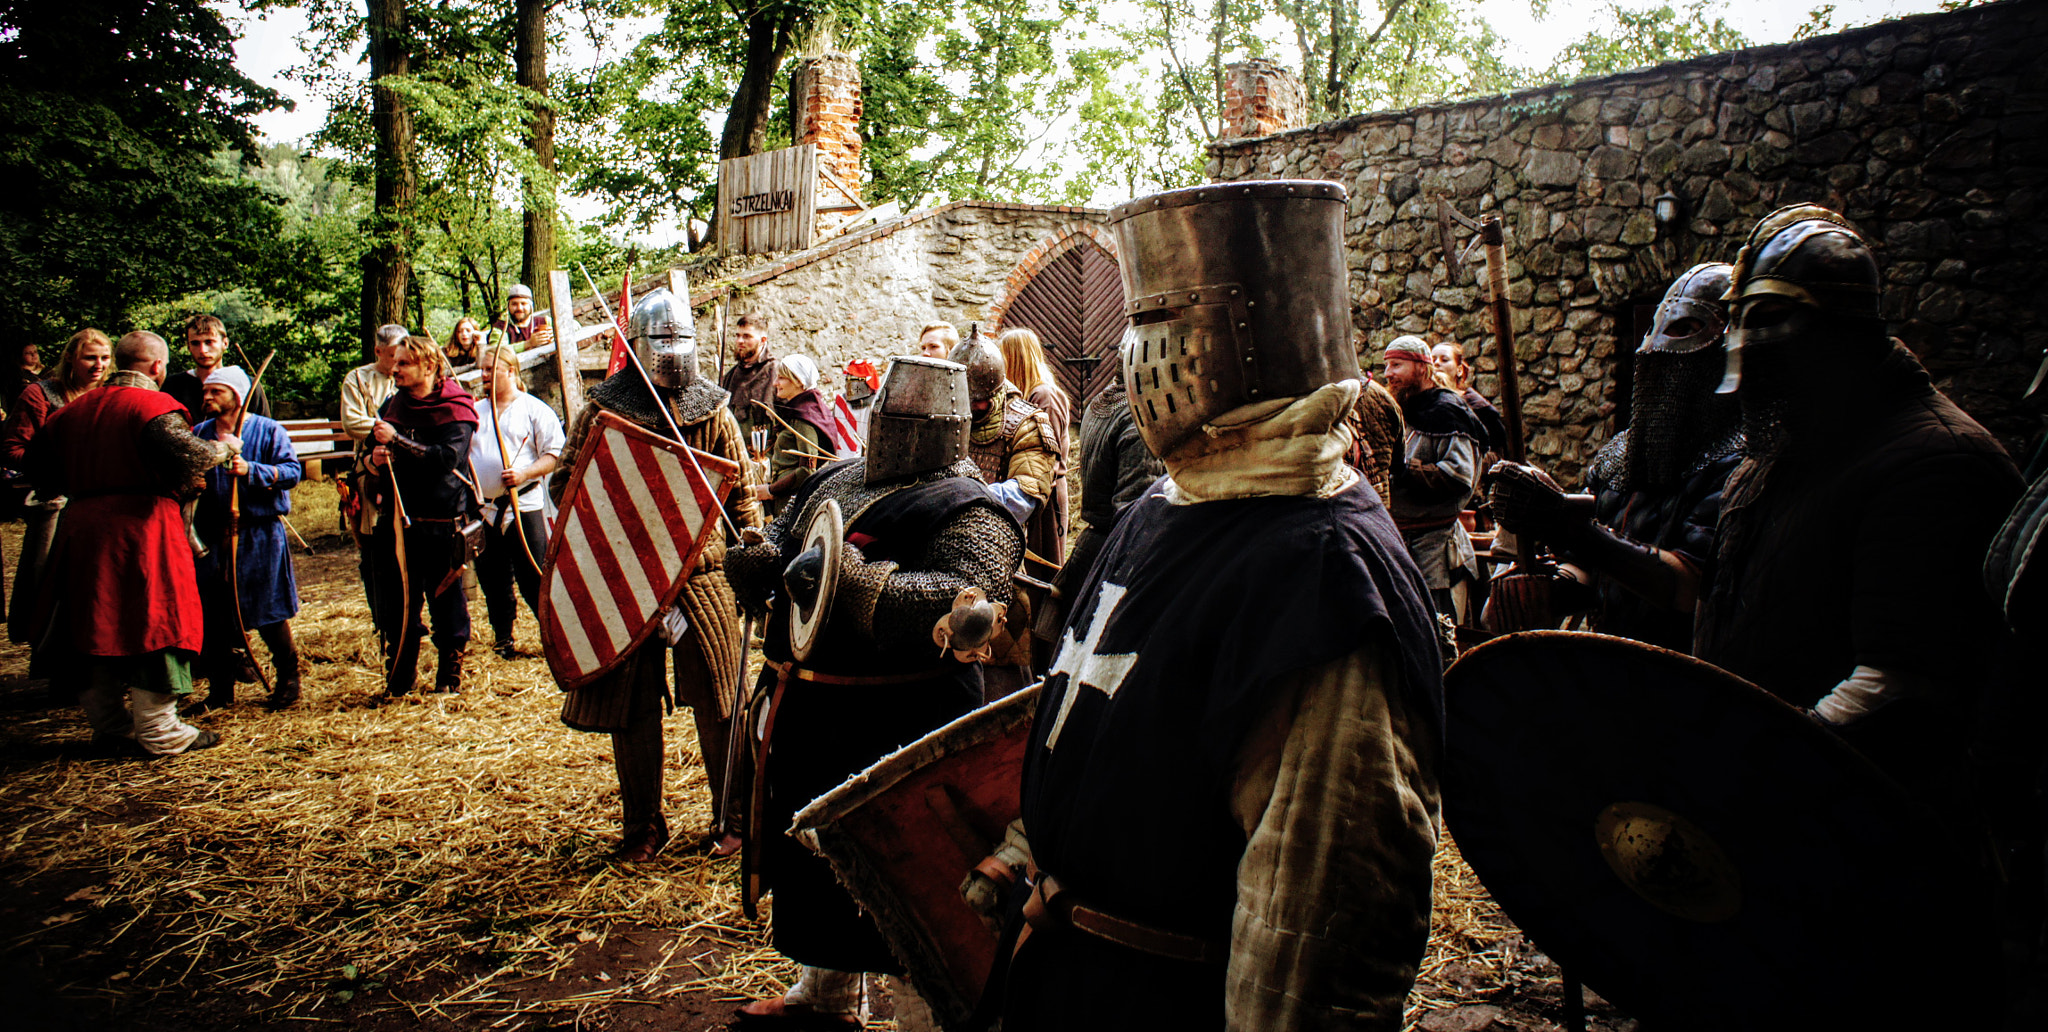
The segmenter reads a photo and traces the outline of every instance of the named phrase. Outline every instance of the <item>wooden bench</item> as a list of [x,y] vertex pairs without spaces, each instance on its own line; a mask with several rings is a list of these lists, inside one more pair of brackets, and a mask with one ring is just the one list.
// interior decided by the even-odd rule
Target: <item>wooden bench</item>
[[352,458],[354,441],[344,430],[341,420],[299,419],[278,421],[287,433],[295,454],[304,467],[306,480],[322,480],[322,463],[327,460]]

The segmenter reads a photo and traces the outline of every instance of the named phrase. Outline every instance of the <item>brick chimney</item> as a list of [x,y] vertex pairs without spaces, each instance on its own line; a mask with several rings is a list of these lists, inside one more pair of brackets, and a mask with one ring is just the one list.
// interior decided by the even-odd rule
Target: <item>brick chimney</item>
[[1302,126],[1306,107],[1305,91],[1300,79],[1282,66],[1262,57],[1225,66],[1225,77],[1221,139],[1265,136]]
[[821,173],[818,194],[820,236],[829,235],[843,223],[859,210],[833,211],[822,210],[854,203],[845,193],[848,189],[857,194],[861,187],[861,156],[863,141],[858,127],[863,112],[859,66],[854,56],[843,51],[829,50],[802,59],[797,74],[797,143],[817,145],[820,170],[828,170],[837,182]]

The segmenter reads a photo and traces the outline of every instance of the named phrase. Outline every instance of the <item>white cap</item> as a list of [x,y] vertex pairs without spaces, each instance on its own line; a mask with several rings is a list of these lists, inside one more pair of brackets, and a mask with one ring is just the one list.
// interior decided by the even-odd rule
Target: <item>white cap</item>
[[246,403],[251,384],[250,376],[241,367],[229,365],[220,367],[207,376],[204,382],[205,386],[220,385],[228,387],[235,392],[239,404]]

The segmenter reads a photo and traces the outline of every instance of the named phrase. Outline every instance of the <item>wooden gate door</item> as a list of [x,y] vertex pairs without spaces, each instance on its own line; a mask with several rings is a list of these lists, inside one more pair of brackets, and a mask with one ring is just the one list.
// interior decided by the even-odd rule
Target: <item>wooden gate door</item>
[[1073,412],[1078,416],[1089,398],[1121,373],[1118,349],[1125,327],[1123,286],[1116,260],[1095,242],[1086,240],[1041,268],[1004,312],[1000,328],[1027,327],[1037,332],[1045,348],[1056,379],[1073,403]]

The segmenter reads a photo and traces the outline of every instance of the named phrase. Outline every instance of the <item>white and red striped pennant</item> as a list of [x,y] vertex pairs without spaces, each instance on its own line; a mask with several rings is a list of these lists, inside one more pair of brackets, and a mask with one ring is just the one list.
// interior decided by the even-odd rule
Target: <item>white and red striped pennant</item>
[[650,432],[610,412],[600,411],[579,451],[545,559],[538,617],[545,656],[560,686],[574,689],[609,671],[656,629],[658,615],[674,602],[711,535],[719,530],[718,508],[740,477],[737,464],[697,450],[693,469],[686,446]]

